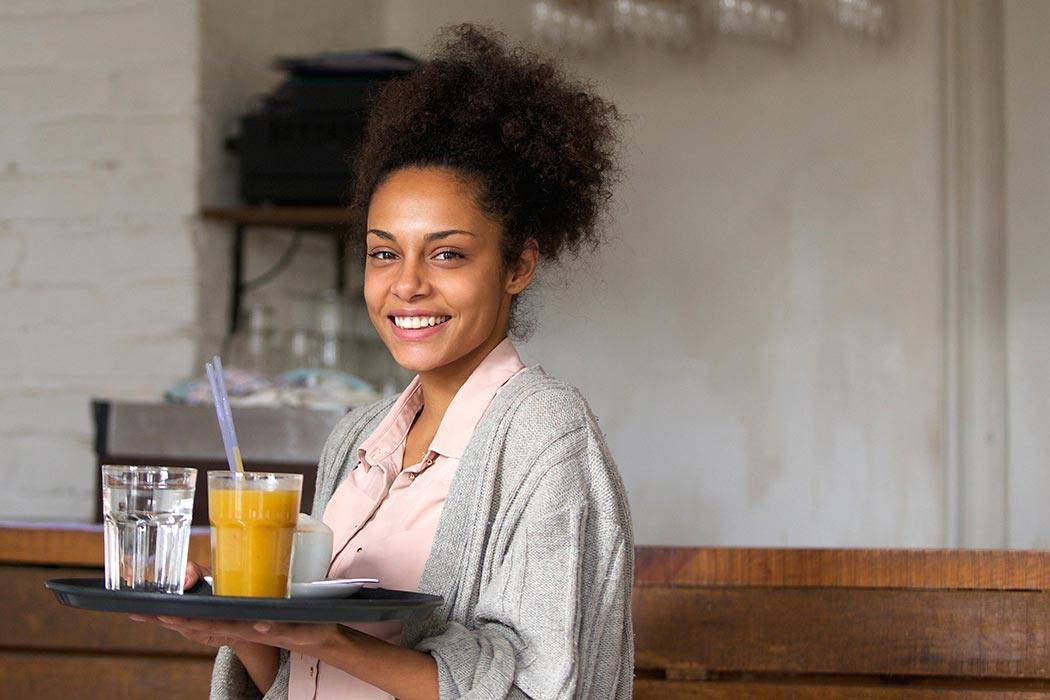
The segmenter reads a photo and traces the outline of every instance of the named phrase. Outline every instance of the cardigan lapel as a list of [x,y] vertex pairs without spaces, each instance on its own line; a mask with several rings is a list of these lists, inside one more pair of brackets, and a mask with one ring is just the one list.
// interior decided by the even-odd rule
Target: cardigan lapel
[[[418,585],[419,591],[443,596],[443,603],[424,620],[405,621],[402,634],[402,643],[411,648],[419,639],[440,632],[450,619],[467,619],[473,611],[465,609],[476,600],[488,562],[470,562],[468,556],[482,545],[476,541],[486,536],[492,513],[499,467],[497,441],[507,434],[505,422],[513,412],[507,409],[519,398],[520,388],[529,384],[528,380],[534,374],[546,375],[541,366],[533,366],[513,377],[493,399],[466,446],[455,474],[452,479],[435,535],[433,544]],[[484,558],[489,552],[481,551]]]

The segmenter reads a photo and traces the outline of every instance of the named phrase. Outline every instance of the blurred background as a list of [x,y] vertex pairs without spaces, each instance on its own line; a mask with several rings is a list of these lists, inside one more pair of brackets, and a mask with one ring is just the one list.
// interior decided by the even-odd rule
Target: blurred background
[[553,56],[617,105],[625,116],[624,166],[607,243],[597,254],[545,272],[533,297],[538,329],[521,348],[524,359],[581,388],[598,417],[626,482],[639,544],[891,547],[1042,547],[1050,543],[1048,415],[1050,411],[1050,236],[1050,139],[1049,4],[1040,0],[613,0],[545,1],[5,0],[0,5],[0,478],[0,520],[91,522],[98,517],[97,465],[115,459],[222,465],[222,448],[197,383],[205,358],[222,351],[242,408],[234,408],[247,458],[262,466],[315,462],[326,430],[349,405],[400,389],[408,379],[376,341],[360,304],[360,263],[340,246],[339,173],[294,160],[318,146],[349,154],[364,108],[355,97],[424,58],[438,27],[463,20],[484,23]]

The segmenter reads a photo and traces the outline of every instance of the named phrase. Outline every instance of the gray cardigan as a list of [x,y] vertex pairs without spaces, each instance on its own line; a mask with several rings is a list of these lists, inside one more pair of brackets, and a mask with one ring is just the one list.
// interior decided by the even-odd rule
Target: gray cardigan
[[[633,652],[630,601],[633,572],[633,532],[624,487],[597,423],[579,390],[553,378],[536,365],[516,376],[497,394],[474,431],[453,478],[418,590],[444,596],[444,604],[425,620],[405,624],[402,639],[405,646],[429,653],[437,660],[441,698],[630,698],[632,690]],[[375,429],[394,401],[390,398],[350,412],[334,429],[321,455],[313,513],[318,516],[348,472],[357,465],[357,448]],[[212,679],[211,698],[258,698],[260,694],[229,647],[219,649]],[[287,697],[288,652],[282,652],[279,673],[265,700]]]

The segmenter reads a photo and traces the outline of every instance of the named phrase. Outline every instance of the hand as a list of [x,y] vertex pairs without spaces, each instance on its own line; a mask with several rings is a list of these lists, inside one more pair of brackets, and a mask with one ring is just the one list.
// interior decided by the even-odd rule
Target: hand
[[192,561],[188,561],[184,577],[184,590],[189,590],[195,586],[206,576],[212,575],[210,569]]
[[437,664],[429,654],[392,644],[354,629],[332,624],[313,624],[260,621],[230,621],[159,617],[149,618],[191,640],[211,645],[228,645],[241,660],[256,686],[264,693],[272,687],[279,665],[278,649],[284,649],[312,657],[342,670],[399,697],[437,698],[439,687]]
[[264,621],[241,621],[186,618],[165,616],[153,617],[132,615],[130,619],[140,622],[155,622],[182,635],[185,639],[210,646],[229,646],[235,650],[247,643],[258,644],[295,651],[316,657],[321,649],[341,636],[337,625],[329,624],[284,623]]
[[[222,637],[217,634],[207,634],[200,630],[191,630],[187,628],[182,635],[191,641],[215,647],[226,645],[237,640],[231,638]],[[192,561],[187,561],[186,569],[184,574],[183,589],[187,590],[191,589],[203,580],[204,576],[210,575],[210,569]],[[154,622],[166,626],[170,629],[175,629],[162,622],[168,619],[154,616],[130,615],[130,619],[136,622]]]

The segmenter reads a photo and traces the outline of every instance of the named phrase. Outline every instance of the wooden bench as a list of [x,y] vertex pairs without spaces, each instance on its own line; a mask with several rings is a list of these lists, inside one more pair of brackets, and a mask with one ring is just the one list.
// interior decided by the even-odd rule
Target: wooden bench
[[[982,551],[817,550],[638,547],[633,608],[636,637],[636,698],[1050,698],[1050,553]],[[60,697],[65,698],[123,697],[184,698],[206,697],[213,652],[154,626],[134,623],[123,616],[79,611],[59,606],[42,582],[52,577],[101,576],[102,538],[100,526],[6,524],[0,528],[0,698]],[[192,558],[208,560],[207,535],[200,531],[191,539]]]
[[638,551],[633,601],[636,647],[636,698],[1050,698],[1050,553],[1007,551],[732,549],[640,547]]
[[[85,698],[207,698],[214,649],[191,643],[155,625],[136,623],[121,615],[80,611],[59,605],[51,592],[43,588],[46,579],[68,577],[102,577],[102,526],[42,526],[0,524],[0,698],[48,698],[70,700]],[[191,541],[191,557],[208,559],[207,535],[196,534]]]

